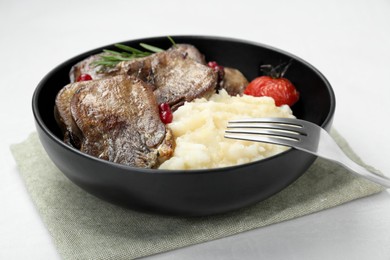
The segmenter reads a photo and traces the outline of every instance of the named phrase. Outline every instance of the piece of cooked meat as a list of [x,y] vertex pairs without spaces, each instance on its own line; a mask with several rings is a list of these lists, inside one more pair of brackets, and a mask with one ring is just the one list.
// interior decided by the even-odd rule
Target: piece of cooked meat
[[71,82],[73,82],[82,74],[89,74],[94,79],[98,79],[123,74],[131,75],[141,79],[153,85],[153,90],[157,98],[158,104],[166,102],[175,110],[186,101],[191,101],[196,98],[209,96],[214,92],[217,84],[217,75],[213,70],[206,66],[204,55],[199,52],[194,46],[187,44],[177,44],[166,51],[153,54],[149,56],[119,63],[115,68],[104,68],[100,66],[96,67],[92,65],[102,54],[92,56],[78,63],[72,67],[70,74]]
[[233,68],[225,67],[224,68],[224,77],[221,83],[222,88],[223,88],[227,91],[229,95],[234,96],[243,94],[244,90],[249,83],[245,76],[238,70]]
[[[107,67],[99,66],[94,65],[93,62],[99,60],[102,55],[106,55],[103,53],[98,53],[100,54],[93,55],[79,62],[72,67],[69,73],[70,81],[75,83],[77,79],[81,74],[88,74],[94,79],[100,79],[106,77],[114,76],[123,73],[118,67],[111,68]],[[202,64],[206,64],[205,58],[203,54],[199,52],[197,48],[192,45],[188,44],[177,44],[171,48],[167,51],[173,51],[171,50],[177,51],[182,53],[182,55]]]
[[118,66],[121,72],[137,77],[153,85],[153,90],[159,104],[164,103],[168,103],[171,107],[174,111],[186,101],[191,101],[196,98],[207,97],[215,92],[217,84],[217,73],[212,69],[190,58],[181,51],[171,48],[170,50],[157,53],[141,59],[121,62]]
[[78,85],[84,83],[79,87],[74,87],[76,90],[71,100],[70,111],[73,118],[83,136],[80,149],[81,151],[105,160],[137,167],[150,168],[156,167],[162,159],[166,159],[172,155],[174,145],[172,135],[159,118],[158,103],[149,85],[141,80],[125,75],[112,77],[91,81],[72,83]]
[[187,57],[195,61],[204,65],[206,64],[205,56],[194,46],[189,44],[177,44],[174,46],[167,50],[170,51],[172,50],[181,52],[184,57]]
[[104,67],[99,65],[97,66],[93,64],[96,61],[100,59],[100,57],[104,54],[100,53],[99,54],[93,55],[79,62],[73,66],[72,67],[69,73],[70,81],[72,82],[76,82],[80,75],[83,74],[89,74],[94,80],[117,75],[119,71],[115,68]]
[[149,56],[119,63],[115,68],[102,68],[101,66],[95,67],[92,63],[98,59],[101,54],[94,55],[80,62],[73,66],[70,72],[71,83],[73,82],[82,74],[89,74],[94,80],[117,75],[126,74],[137,77],[146,82],[151,84],[153,90],[159,104],[164,102],[169,104],[174,111],[186,101],[191,101],[196,98],[209,96],[215,91],[218,78],[216,73],[206,65],[205,57],[193,46],[189,44],[177,44],[166,51],[153,54]]
[[83,87],[90,84],[86,82],[81,82],[69,84],[62,88],[56,97],[55,102],[54,115],[58,125],[59,125],[62,132],[64,136],[64,142],[79,149],[81,144],[82,134],[73,119],[70,109],[70,103],[73,96],[79,88]]

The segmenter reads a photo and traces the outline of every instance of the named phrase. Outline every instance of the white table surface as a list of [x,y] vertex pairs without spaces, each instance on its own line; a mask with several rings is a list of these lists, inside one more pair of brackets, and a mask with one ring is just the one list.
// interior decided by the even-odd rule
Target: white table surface
[[[35,129],[31,108],[31,98],[36,85],[47,72],[64,60],[90,49],[116,42],[143,37],[186,34],[215,35],[246,39],[278,47],[303,58],[320,70],[332,84],[337,98],[337,105],[334,126],[349,142],[352,147],[366,162],[381,170],[385,175],[390,176],[389,127],[390,77],[390,4],[389,0],[363,1],[257,1],[253,0],[227,1],[200,0],[194,1],[121,1],[117,0],[99,1],[0,0],[0,39],[1,135],[0,224],[0,259],[56,259],[60,258],[49,235],[26,190],[9,149],[10,144],[23,141]],[[318,213],[222,239],[153,256],[149,259],[390,259],[390,201],[389,190],[385,192]]]

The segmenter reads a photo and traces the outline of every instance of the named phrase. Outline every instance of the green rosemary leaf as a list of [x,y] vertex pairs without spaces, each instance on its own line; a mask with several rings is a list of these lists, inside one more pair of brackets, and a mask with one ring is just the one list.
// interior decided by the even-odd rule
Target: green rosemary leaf
[[142,43],[140,43],[140,46],[144,47],[143,48],[156,53],[163,51],[165,50],[162,49],[148,44]]
[[172,37],[168,36],[166,37],[169,39],[173,46],[176,46],[176,44]]
[[144,57],[148,56],[152,54],[151,52],[144,52],[140,54],[134,54],[136,58],[137,57]]
[[133,57],[128,57],[112,56],[102,56],[102,60],[105,61],[115,61],[117,62],[129,60],[133,59]]
[[116,56],[101,56],[101,60],[104,61],[117,61],[118,60]]
[[115,48],[116,47],[123,50],[127,51],[127,52],[140,54],[143,53],[143,52],[135,48],[121,44],[115,44]]
[[117,62],[109,61],[99,60],[98,61],[94,61],[92,64],[96,66],[97,66],[101,65],[100,66],[110,67],[114,67],[119,63]]
[[120,52],[120,56],[125,57],[130,57],[134,58],[137,57],[137,54],[130,53],[126,52]]
[[[111,50],[105,50],[107,49],[103,50],[104,54],[105,54],[116,56],[120,56],[123,55],[119,52]],[[104,56],[106,55],[102,55]]]
[[[103,54],[98,58],[100,59],[91,63],[96,66],[109,67],[114,67],[122,61],[127,61],[148,56],[154,53],[164,51],[163,49],[144,43],[140,43],[140,46],[148,51],[143,51],[126,45],[120,44],[115,44],[114,46],[122,51],[121,52],[112,50],[106,50],[108,49],[103,50]],[[174,47],[176,44],[173,39],[169,36],[167,36]]]

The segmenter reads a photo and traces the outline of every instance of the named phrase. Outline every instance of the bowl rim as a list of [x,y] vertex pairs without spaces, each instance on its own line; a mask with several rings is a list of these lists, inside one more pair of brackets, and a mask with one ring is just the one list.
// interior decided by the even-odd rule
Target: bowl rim
[[[32,101],[32,109],[36,124],[38,124],[41,130],[53,141],[69,151],[77,154],[87,159],[108,165],[112,167],[127,171],[135,171],[150,174],[167,174],[172,175],[181,174],[204,174],[219,173],[238,168],[249,167],[260,162],[272,160],[282,156],[286,156],[294,151],[292,148],[285,151],[263,159],[259,161],[255,161],[243,164],[217,168],[205,169],[175,170],[140,168],[112,162],[98,158],[80,151],[66,144],[53,133],[45,124],[38,108],[38,98],[48,79],[65,65],[79,61],[82,56],[88,56],[103,50],[103,49],[112,47],[114,44],[121,43],[126,43],[132,41],[136,41],[140,42],[150,40],[156,40],[168,37],[166,36],[153,36],[127,40],[110,44],[89,50],[74,56],[64,61],[55,67],[42,78],[33,92]],[[335,94],[329,82],[321,72],[307,61],[291,53],[269,45],[253,41],[230,37],[205,35],[183,35],[171,35],[172,38],[183,38],[207,40],[229,41],[231,42],[242,43],[267,49],[293,58],[308,67],[320,77],[323,82],[324,82],[330,97],[330,109],[326,117],[320,127],[330,124],[333,118],[335,112],[336,104]]]

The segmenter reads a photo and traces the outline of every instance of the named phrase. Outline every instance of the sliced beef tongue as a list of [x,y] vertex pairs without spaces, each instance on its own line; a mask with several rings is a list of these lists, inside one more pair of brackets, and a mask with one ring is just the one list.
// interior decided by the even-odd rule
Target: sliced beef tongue
[[175,110],[186,101],[191,101],[196,98],[206,97],[215,92],[217,83],[217,75],[214,70],[194,60],[188,55],[183,55],[183,52],[172,47],[170,50],[154,54],[145,58],[122,62],[118,66],[122,72],[139,78],[153,85],[153,90],[159,104],[163,103],[167,103],[171,106],[172,110]]
[[[153,168],[172,155],[174,147],[174,140],[171,133],[160,120],[159,116],[158,105],[162,103],[168,103],[174,111],[186,101],[191,101],[196,98],[208,96],[215,92],[217,83],[217,72],[205,65],[205,58],[194,46],[186,44],[174,45],[169,50],[153,54],[147,57],[119,63],[115,68],[103,70],[91,65],[103,54],[98,54],[80,62],[73,67],[70,73],[72,83],[64,87],[57,96],[55,111],[56,118],[64,133],[64,141],[88,154],[117,163],[146,168]],[[89,74],[94,79],[90,81],[74,82],[82,74]]]
[[118,74],[118,69],[116,68],[103,67],[99,65],[99,66],[92,64],[101,58],[99,57],[103,54],[101,53],[99,54],[93,55],[79,62],[72,67],[69,73],[70,81],[72,82],[76,82],[79,77],[83,74],[87,74],[91,76],[93,80],[94,79],[99,79],[107,77],[114,76]]
[[141,79],[151,84],[159,104],[164,102],[170,104],[173,110],[176,109],[186,101],[191,101],[196,98],[208,96],[214,92],[217,84],[217,74],[211,69],[206,66],[204,55],[199,52],[194,46],[187,44],[177,44],[168,50],[145,57],[119,63],[115,68],[105,69],[99,66],[95,67],[92,63],[97,60],[101,54],[94,55],[80,62],[72,67],[70,74],[71,82],[74,82],[82,74],[90,74],[94,80],[122,74],[127,74]]
[[[81,74],[88,74],[94,79],[99,79],[107,77],[114,76],[123,72],[117,67],[112,68],[99,66],[92,64],[101,58],[100,57],[105,53],[98,53],[100,54],[93,55],[79,62],[72,67],[69,73],[70,81],[75,83]],[[171,47],[168,51],[180,52],[183,56],[202,64],[206,64],[205,58],[203,54],[199,52],[197,48],[192,45],[188,44],[176,44],[175,46]]]
[[224,70],[224,77],[221,83],[221,87],[225,89],[229,95],[234,96],[238,95],[242,95],[246,87],[249,83],[245,76],[238,70],[237,69],[225,67]]
[[205,57],[195,46],[188,44],[176,44],[167,51],[176,51],[180,52],[183,56],[183,57],[191,59],[195,61],[204,65],[206,65],[206,62]]
[[56,101],[58,114],[62,116],[62,121],[68,131],[74,131],[76,125],[80,135],[80,150],[96,157],[114,162],[137,167],[152,168],[159,164],[161,159],[167,158],[173,154],[173,139],[171,134],[159,118],[158,106],[154,95],[147,83],[133,77],[125,75],[118,76],[97,80],[73,83],[65,87],[61,94],[57,95],[57,101],[61,99],[64,103],[71,96],[69,107],[58,105],[62,103]]
[[82,139],[83,137],[81,132],[73,118],[71,113],[70,106],[71,101],[73,96],[79,88],[85,87],[85,86],[91,84],[86,81],[85,82],[81,82],[69,84],[62,88],[56,97],[54,113],[57,123],[60,127],[64,136],[64,142],[78,149],[80,148]]

